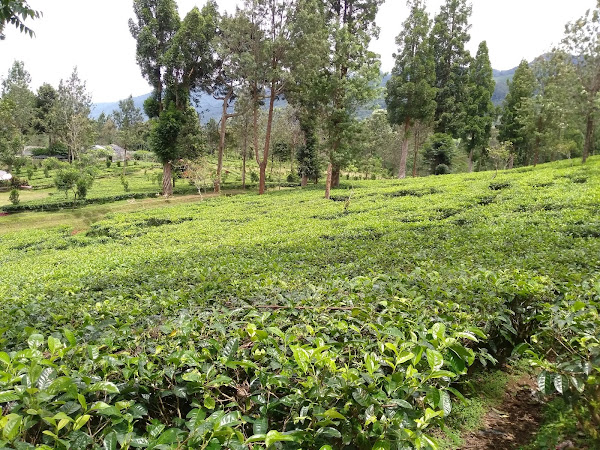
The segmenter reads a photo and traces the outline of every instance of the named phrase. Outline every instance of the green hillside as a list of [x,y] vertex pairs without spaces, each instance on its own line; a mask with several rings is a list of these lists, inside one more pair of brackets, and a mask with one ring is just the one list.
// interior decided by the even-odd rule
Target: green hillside
[[[570,338],[599,333],[600,275],[600,158],[594,157],[584,166],[573,160],[532,168],[394,181],[347,182],[327,201],[320,187],[216,198],[197,203],[111,216],[76,235],[69,226],[0,234],[0,315],[2,322],[0,361],[0,402],[5,406],[0,447],[28,448],[23,441],[52,448],[189,448],[257,448],[308,449],[435,448],[434,437],[463,394],[473,366],[490,365],[509,356],[516,344],[531,342],[531,356],[554,347],[556,354],[548,365],[547,385],[567,390],[571,379],[553,378],[550,365],[563,361],[562,347],[551,340],[564,328]],[[585,352],[580,341],[570,341],[572,365],[588,361],[598,371],[598,349]],[[20,220],[18,214],[1,219]]]

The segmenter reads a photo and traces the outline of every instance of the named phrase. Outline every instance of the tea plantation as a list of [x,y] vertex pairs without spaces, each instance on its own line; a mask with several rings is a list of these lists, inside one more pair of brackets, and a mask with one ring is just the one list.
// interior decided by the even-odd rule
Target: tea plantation
[[519,352],[540,369],[539,387],[564,393],[582,407],[581,423],[592,439],[600,421],[600,160],[594,157],[585,165],[570,160],[534,168],[394,181],[348,182],[326,201],[321,188],[284,190],[261,196],[248,194],[110,217],[75,235],[69,227],[0,234],[0,407],[0,447],[23,449],[145,448],[256,449],[400,449],[437,447],[434,436],[463,395],[463,386],[475,368],[493,364]]

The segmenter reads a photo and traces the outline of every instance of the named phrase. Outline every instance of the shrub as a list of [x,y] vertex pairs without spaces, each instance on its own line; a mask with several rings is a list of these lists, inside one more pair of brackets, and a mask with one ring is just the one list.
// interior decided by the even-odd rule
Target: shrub
[[259,181],[259,177],[257,173],[253,171],[251,172],[250,173],[250,178],[253,183],[257,183]]
[[120,181],[125,191],[125,192],[129,192],[129,185],[128,181],[124,175],[122,174],[121,173],[120,180]]
[[19,193],[18,189],[14,188],[10,191],[9,199],[12,204],[15,205],[19,204],[20,200],[19,197]]
[[298,175],[294,172],[290,172],[292,173],[288,174],[287,179],[286,177],[287,182],[292,183],[296,183],[300,181]]
[[133,153],[133,156],[134,160],[139,161],[155,162],[157,159],[153,152],[142,150],[138,150]]
[[451,172],[450,168],[445,164],[439,164],[435,169],[435,175],[441,175],[450,174]]
[[452,160],[456,147],[455,143],[451,136],[443,133],[436,133],[430,137],[425,146],[425,150],[424,155],[425,159],[429,161],[432,173],[434,173],[439,165],[445,165],[451,168]]

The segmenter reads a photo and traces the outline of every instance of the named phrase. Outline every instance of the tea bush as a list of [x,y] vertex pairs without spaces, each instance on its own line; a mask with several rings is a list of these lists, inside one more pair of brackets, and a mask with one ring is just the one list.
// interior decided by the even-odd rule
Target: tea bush
[[[516,348],[535,352],[552,385],[560,370],[563,392],[571,382],[580,397],[595,392],[589,377],[598,372],[593,336],[597,340],[596,286],[600,265],[600,241],[594,232],[600,223],[600,159],[591,157],[586,166],[562,162],[518,172],[482,173],[397,181],[343,182],[335,197],[352,201],[327,201],[318,188],[210,199],[198,203],[112,216],[73,236],[67,227],[0,234],[0,315],[2,325],[0,361],[1,446],[12,448],[189,448],[374,449],[437,448],[430,429],[443,425],[461,394],[471,366],[493,364]],[[549,362],[545,358],[550,347],[559,355]],[[563,352],[561,343],[568,343],[574,352]],[[572,181],[586,176],[586,184]]]

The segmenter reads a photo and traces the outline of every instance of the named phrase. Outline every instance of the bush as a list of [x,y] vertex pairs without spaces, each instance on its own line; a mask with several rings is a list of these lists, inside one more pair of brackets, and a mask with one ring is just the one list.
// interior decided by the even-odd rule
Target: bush
[[105,162],[106,166],[106,168],[110,168],[112,164],[112,157],[107,157]]
[[439,164],[435,169],[435,175],[439,175],[450,174],[451,172],[450,168],[445,164]]
[[251,182],[256,183],[259,181],[259,177],[257,173],[253,171],[251,173],[250,171],[250,176]]
[[123,174],[121,174],[120,179],[120,181],[125,191],[125,192],[129,192],[129,185],[128,181]]
[[286,177],[287,182],[292,183],[296,183],[300,181],[299,178],[299,176],[294,172],[290,172],[292,173],[288,174],[287,179]]
[[19,193],[18,189],[14,188],[10,191],[9,199],[12,204],[15,205],[19,204],[20,200],[19,197]]

